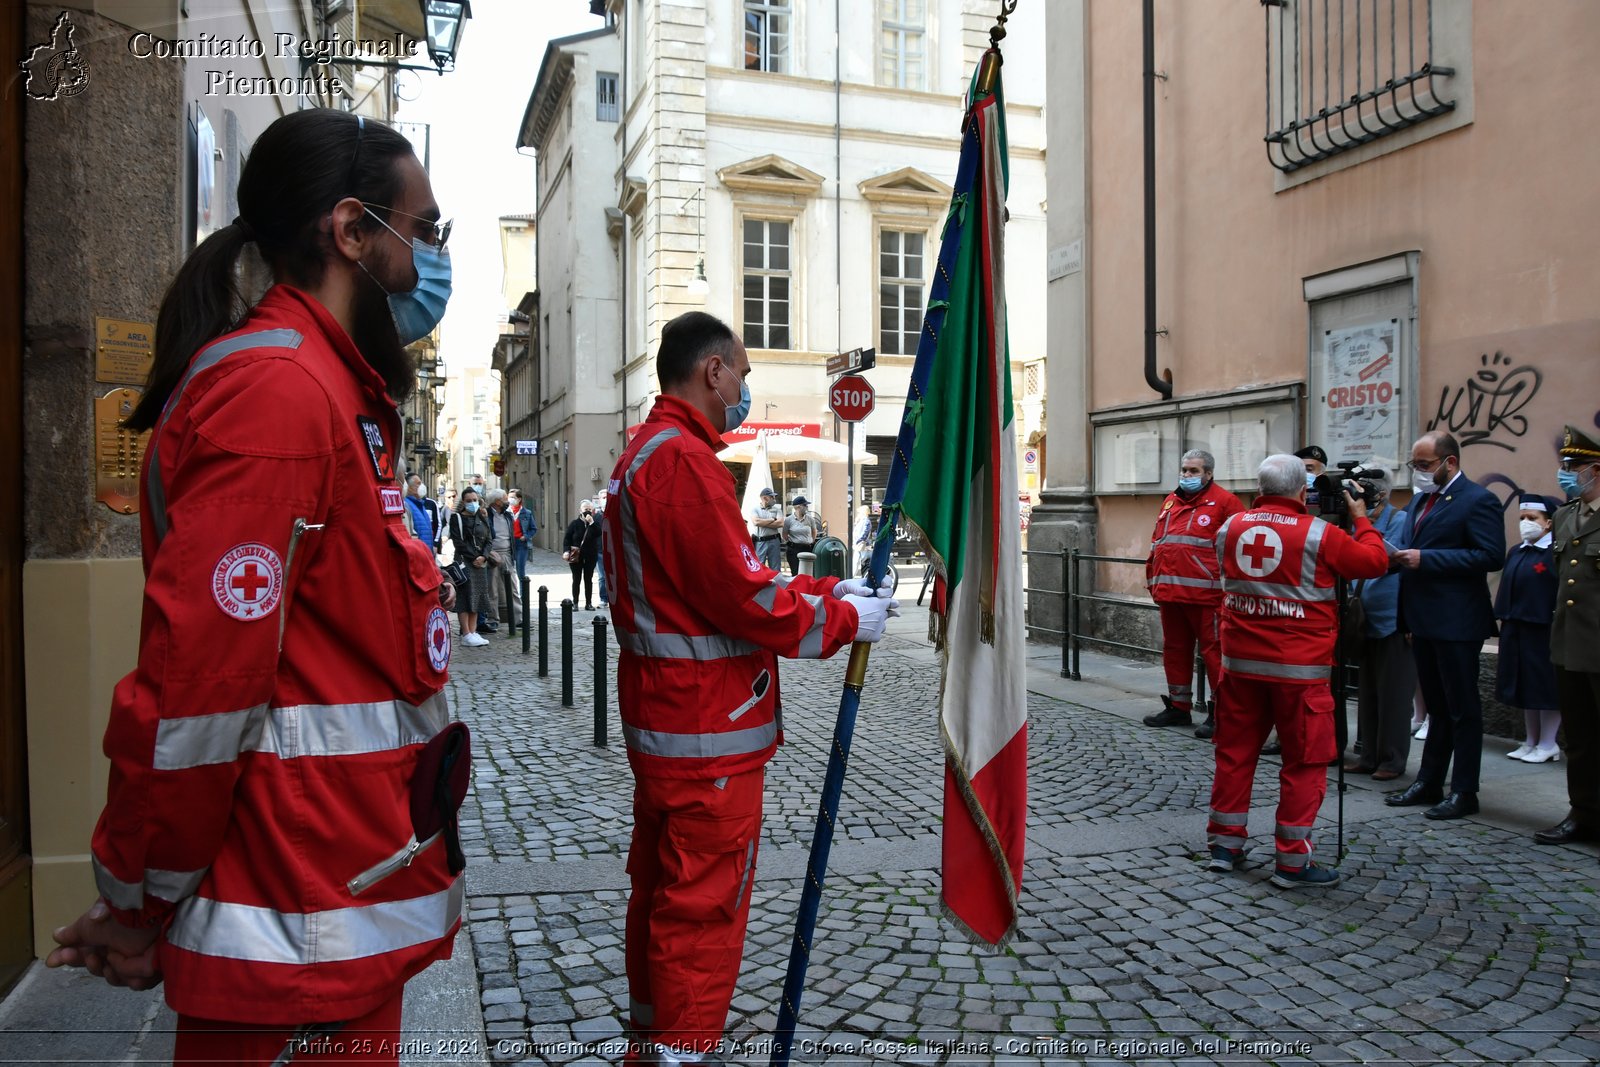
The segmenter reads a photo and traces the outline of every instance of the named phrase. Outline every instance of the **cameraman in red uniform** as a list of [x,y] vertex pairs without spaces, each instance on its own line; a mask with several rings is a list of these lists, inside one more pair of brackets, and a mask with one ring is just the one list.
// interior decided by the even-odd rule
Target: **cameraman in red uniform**
[[[1147,586],[1158,607],[1163,631],[1163,661],[1168,687],[1163,711],[1143,718],[1147,726],[1191,725],[1193,666],[1197,641],[1213,694],[1219,685],[1220,658],[1216,617],[1222,594],[1214,547],[1216,535],[1228,518],[1244,509],[1237,497],[1214,483],[1214,457],[1204,450],[1192,449],[1183,455],[1178,489],[1166,497],[1154,528],[1147,566]],[[1214,718],[1208,711],[1206,721],[1196,731],[1197,737],[1212,737]]]
[[1339,882],[1339,871],[1311,862],[1311,828],[1326,792],[1326,765],[1336,757],[1333,696],[1329,684],[1338,628],[1337,579],[1377,578],[1386,572],[1390,561],[1382,537],[1367,519],[1365,503],[1345,492],[1352,533],[1307,513],[1305,469],[1300,458],[1279,454],[1262,461],[1258,474],[1261,493],[1250,508],[1225,524],[1216,541],[1224,597],[1221,611],[1222,683],[1218,691],[1215,772],[1208,829],[1211,870],[1230,871],[1244,858],[1252,784],[1261,745],[1275,725],[1282,745],[1283,763],[1276,826],[1276,871],[1271,881],[1281,888],[1324,888]]

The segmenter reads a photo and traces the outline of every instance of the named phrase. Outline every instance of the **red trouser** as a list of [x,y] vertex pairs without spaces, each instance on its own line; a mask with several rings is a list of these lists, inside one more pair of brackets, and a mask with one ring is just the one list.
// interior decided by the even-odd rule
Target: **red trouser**
[[1305,868],[1311,853],[1310,831],[1327,790],[1327,764],[1336,757],[1333,720],[1333,696],[1327,683],[1295,684],[1248,679],[1229,672],[1221,680],[1216,703],[1215,772],[1208,826],[1209,843],[1239,850],[1245,846],[1252,783],[1261,747],[1274,725],[1283,749],[1275,832],[1277,865],[1285,871]]
[[1214,693],[1218,688],[1221,665],[1221,655],[1218,634],[1217,605],[1191,603],[1163,603],[1158,606],[1163,632],[1163,658],[1169,697],[1174,708],[1185,711],[1191,710],[1193,702],[1192,682],[1194,671],[1195,646],[1198,641],[1208,683]]
[[626,920],[626,966],[635,1039],[690,1051],[710,1051],[721,1039],[740,966],[760,831],[764,772],[760,769],[714,781],[637,777],[634,801],[635,824],[627,866],[632,885]]
[[[295,1035],[293,1028],[253,1029],[250,1024],[207,1020],[185,1015],[178,1016],[173,1064],[188,1067],[264,1067],[273,1063]],[[334,1064],[397,1065],[401,1041],[401,1014],[403,990],[398,988],[391,999],[361,1019],[352,1020],[331,1035],[308,1035],[291,1060],[295,1067],[305,1064]]]

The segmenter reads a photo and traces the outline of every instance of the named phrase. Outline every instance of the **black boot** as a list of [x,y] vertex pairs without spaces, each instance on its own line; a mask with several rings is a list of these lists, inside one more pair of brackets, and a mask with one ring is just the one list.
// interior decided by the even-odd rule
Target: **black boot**
[[1177,709],[1173,705],[1169,696],[1162,696],[1164,711],[1145,717],[1143,721],[1145,725],[1155,727],[1163,727],[1177,725],[1189,726],[1192,722],[1191,715],[1188,709]]
[[1215,724],[1215,706],[1214,701],[1208,701],[1206,706],[1207,712],[1205,721],[1194,730],[1195,737],[1202,739],[1210,739],[1214,736]]

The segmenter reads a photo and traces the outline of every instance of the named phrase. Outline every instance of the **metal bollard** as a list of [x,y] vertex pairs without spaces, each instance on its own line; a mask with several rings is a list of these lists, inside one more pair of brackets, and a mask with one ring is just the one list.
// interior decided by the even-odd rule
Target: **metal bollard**
[[517,626],[515,600],[513,596],[513,578],[510,568],[503,565],[500,569],[504,594],[507,607],[507,637],[515,637]]
[[607,651],[606,636],[606,619],[598,614],[593,620],[594,660],[593,688],[594,692],[593,717],[593,744],[598,747],[604,747],[608,745],[607,726],[606,672]]
[[810,576],[814,574],[816,557],[815,553],[811,552],[799,552],[797,556],[799,572],[802,575]]
[[540,586],[539,591],[539,660],[538,675],[545,678],[548,674],[548,590],[547,586]]
[[562,654],[562,707],[574,707],[572,670],[573,672],[573,620],[574,602],[569,597],[561,602],[562,616],[561,620],[563,645]]
[[1062,563],[1062,586],[1064,598],[1062,608],[1063,633],[1061,647],[1061,665],[1059,673],[1062,678],[1071,678],[1070,662],[1071,634],[1070,610],[1073,603],[1073,585],[1074,577],[1069,561],[1069,552],[1064,547],[1061,553]]
[[529,654],[531,637],[529,624],[531,607],[529,602],[530,598],[530,579],[524,575],[519,577],[520,585],[522,612],[521,626],[522,630],[522,654]]

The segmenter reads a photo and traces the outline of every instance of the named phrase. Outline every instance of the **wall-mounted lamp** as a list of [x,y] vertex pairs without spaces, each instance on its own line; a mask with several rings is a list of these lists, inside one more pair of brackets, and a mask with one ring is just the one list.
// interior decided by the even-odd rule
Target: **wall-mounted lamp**
[[704,199],[702,190],[697,189],[678,211],[680,215],[687,214],[690,205],[698,202],[697,215],[697,261],[695,273],[686,286],[687,292],[692,296],[703,299],[709,292],[709,285],[705,272],[703,236]]

